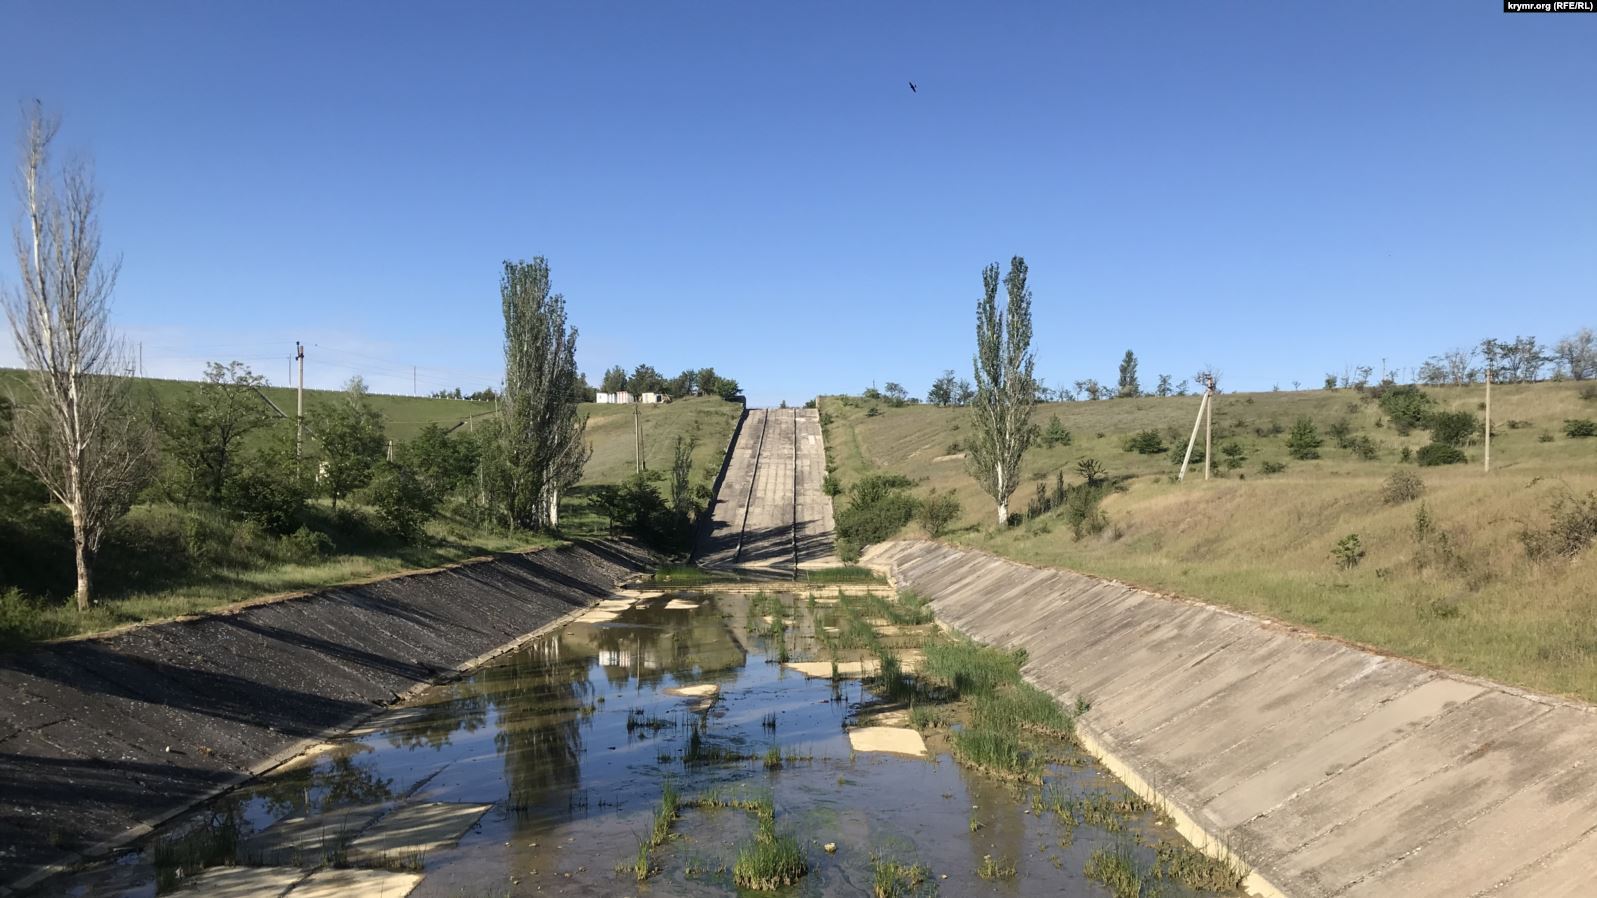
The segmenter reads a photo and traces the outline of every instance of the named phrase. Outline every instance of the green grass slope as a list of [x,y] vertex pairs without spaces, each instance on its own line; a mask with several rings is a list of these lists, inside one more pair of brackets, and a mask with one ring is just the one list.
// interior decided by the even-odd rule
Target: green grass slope
[[[1569,560],[1531,560],[1520,539],[1523,530],[1548,526],[1550,505],[1559,495],[1597,490],[1597,439],[1565,437],[1564,419],[1597,418],[1597,400],[1579,383],[1494,386],[1493,472],[1481,472],[1481,445],[1468,446],[1468,464],[1423,468],[1399,461],[1404,446],[1414,450],[1429,440],[1428,431],[1399,435],[1374,402],[1353,390],[1220,395],[1213,415],[1216,468],[1223,444],[1239,444],[1246,458],[1242,468],[1206,483],[1198,464],[1183,485],[1171,482],[1199,405],[1198,397],[1122,399],[1042,405],[1033,420],[1044,428],[1055,414],[1072,433],[1071,445],[1030,450],[1010,510],[1025,512],[1039,480],[1052,487],[1057,471],[1076,484],[1075,462],[1092,456],[1114,474],[1131,475],[1126,489],[1103,502],[1111,525],[1103,533],[1077,540],[1058,510],[1002,531],[994,526],[994,506],[966,472],[963,450],[971,432],[968,411],[921,406],[885,407],[871,417],[865,400],[823,397],[828,447],[837,474],[846,485],[869,470],[903,473],[926,489],[953,490],[963,505],[962,519],[947,539],[1033,563],[1061,566],[1251,611],[1400,655],[1539,689],[1597,701],[1597,547]],[[1382,482],[1398,469],[1417,473],[1425,482],[1424,504],[1434,521],[1433,535],[1422,541],[1414,534],[1418,502],[1386,504]],[[1318,461],[1289,458],[1286,434],[1300,415],[1314,419],[1325,442]],[[1479,412],[1485,389],[1476,387],[1426,389],[1443,407]],[[1337,447],[1326,431],[1339,420],[1378,447],[1374,461]],[[1330,555],[1336,541],[1356,532],[1367,553],[1357,568],[1341,570]],[[1122,449],[1127,437],[1142,429],[1159,431],[1168,451],[1147,456]],[[1263,475],[1265,461],[1287,465],[1282,473]]]

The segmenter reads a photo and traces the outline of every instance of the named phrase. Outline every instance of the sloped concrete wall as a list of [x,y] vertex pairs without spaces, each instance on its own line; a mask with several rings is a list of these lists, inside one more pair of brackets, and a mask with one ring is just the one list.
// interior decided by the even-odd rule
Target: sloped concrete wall
[[226,611],[48,646],[0,659],[0,891],[35,880],[41,872],[147,831],[152,825],[298,752],[306,741],[345,727],[379,707],[612,593],[616,582],[651,565],[646,554],[621,542],[581,544],[235,607]]
[[1423,898],[1595,896],[1597,880],[1597,708],[1435,670],[1238,613],[1064,571],[1035,568],[984,553],[926,542],[898,541],[871,548],[865,560],[931,600],[939,619],[985,644],[1027,649],[1026,678],[1070,704],[1083,695],[1093,704],[1078,726],[1082,740],[1134,787],[1164,802],[1191,839],[1228,847],[1255,871],[1248,884],[1255,892],[1306,898]]

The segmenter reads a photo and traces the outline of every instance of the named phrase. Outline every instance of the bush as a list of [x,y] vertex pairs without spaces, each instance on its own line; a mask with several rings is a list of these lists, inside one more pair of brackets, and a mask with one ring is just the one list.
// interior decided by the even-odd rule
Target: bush
[[307,562],[322,558],[332,553],[334,548],[334,543],[328,535],[319,531],[309,529],[303,525],[291,534],[283,538],[283,544],[287,551],[299,560]]
[[841,482],[834,474],[827,474],[823,480],[822,487],[823,493],[829,497],[835,498],[843,492],[843,487]]
[[1331,554],[1340,569],[1347,570],[1357,567],[1365,555],[1365,551],[1357,534],[1349,534],[1344,537],[1334,546]]
[[926,499],[919,503],[916,513],[916,519],[931,537],[936,538],[941,536],[952,522],[957,519],[961,511],[961,507],[957,498],[952,492],[939,494],[934,490]]
[[1355,457],[1367,461],[1376,460],[1379,456],[1379,449],[1376,443],[1367,435],[1359,435],[1350,439],[1345,447],[1351,451]]
[[1057,446],[1069,446],[1072,441],[1072,436],[1069,430],[1065,428],[1058,416],[1053,414],[1047,427],[1041,435],[1041,442],[1045,447],[1050,448]]
[[1597,422],[1590,419],[1565,419],[1564,424],[1564,430],[1567,436],[1573,438],[1580,438],[1597,437]]
[[1425,485],[1421,477],[1411,471],[1399,470],[1390,475],[1384,482],[1382,489],[1382,499],[1387,504],[1399,504],[1420,498],[1424,494]]
[[873,474],[858,481],[848,491],[849,501],[847,507],[835,515],[840,547],[846,541],[850,546],[860,548],[890,538],[897,533],[912,519],[919,503],[905,491],[913,485],[909,479],[899,475]]
[[1432,442],[1420,448],[1416,454],[1416,460],[1420,466],[1438,466],[1466,462],[1467,458],[1462,450],[1455,446],[1446,443]]
[[405,466],[384,462],[378,466],[366,491],[366,500],[374,509],[381,527],[387,532],[401,539],[410,541],[421,535],[427,522],[436,514],[438,497],[414,472]]
[[1543,443],[1550,443],[1556,441],[1552,433],[1544,432],[1538,435],[1538,442]]
[[1142,454],[1155,454],[1167,451],[1167,449],[1158,433],[1152,430],[1145,430],[1137,433],[1128,438],[1123,445],[1124,451]]
[[1590,401],[1597,401],[1597,385],[1586,385],[1581,388],[1578,393],[1579,397],[1583,400]]
[[1242,446],[1235,442],[1229,442],[1221,446],[1221,452],[1224,457],[1224,466],[1229,470],[1235,470],[1241,468],[1246,459],[1245,453]]
[[308,478],[302,475],[293,454],[292,434],[285,430],[283,437],[248,456],[225,485],[223,496],[224,507],[269,532],[277,534],[292,533],[301,523],[311,485]]
[[1320,457],[1318,449],[1323,443],[1312,420],[1306,417],[1300,417],[1294,424],[1286,442],[1291,457],[1301,460],[1315,459]]
[[1287,466],[1283,463],[1266,460],[1260,463],[1260,473],[1266,475],[1270,475],[1282,473],[1286,470]]
[[1521,540],[1529,556],[1534,559],[1561,557],[1570,558],[1577,556],[1597,540],[1597,490],[1582,497],[1569,493],[1558,496],[1549,507],[1550,523],[1546,528],[1537,530],[1528,528],[1521,533]]
[[1481,421],[1473,414],[1466,411],[1436,412],[1429,420],[1433,443],[1439,443],[1456,447],[1466,445],[1482,430]]
[[1392,419],[1395,428],[1402,434],[1406,434],[1410,429],[1425,427],[1434,403],[1419,387],[1412,385],[1395,385],[1382,390],[1379,399],[1380,408]]

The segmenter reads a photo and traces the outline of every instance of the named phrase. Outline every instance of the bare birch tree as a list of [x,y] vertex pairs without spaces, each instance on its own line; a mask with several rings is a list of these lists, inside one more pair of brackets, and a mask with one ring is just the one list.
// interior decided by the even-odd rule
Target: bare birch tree
[[996,262],[983,270],[983,296],[978,305],[976,334],[978,347],[974,359],[975,395],[971,403],[975,436],[969,450],[968,463],[971,474],[996,503],[997,520],[1000,528],[1008,523],[1008,500],[1020,482],[1020,462],[1036,432],[1030,418],[1036,402],[1035,360],[1030,348],[1032,334],[1031,295],[1027,285],[1027,267],[1023,258],[1015,256],[1003,281],[1007,291],[1007,307],[1001,312],[996,304],[1000,270]]
[[85,612],[92,602],[92,565],[108,525],[126,512],[139,488],[147,481],[153,445],[149,422],[131,408],[127,349],[111,328],[108,311],[120,263],[100,259],[99,196],[87,165],[79,162],[53,169],[48,151],[60,125],[37,105],[27,112],[21,142],[17,187],[22,210],[13,231],[20,284],[5,291],[4,304],[13,338],[28,375],[15,399],[13,440],[18,462],[42,481],[70,515],[74,539],[77,608]]

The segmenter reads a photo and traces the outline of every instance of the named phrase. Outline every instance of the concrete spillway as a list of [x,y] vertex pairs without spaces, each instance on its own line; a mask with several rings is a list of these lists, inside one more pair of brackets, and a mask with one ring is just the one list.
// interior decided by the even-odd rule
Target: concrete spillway
[[832,502],[821,489],[826,474],[824,447],[818,412],[812,409],[751,409],[730,451],[726,472],[712,506],[710,523],[703,535],[695,557],[703,567],[759,574],[791,576],[800,565],[834,563]]

